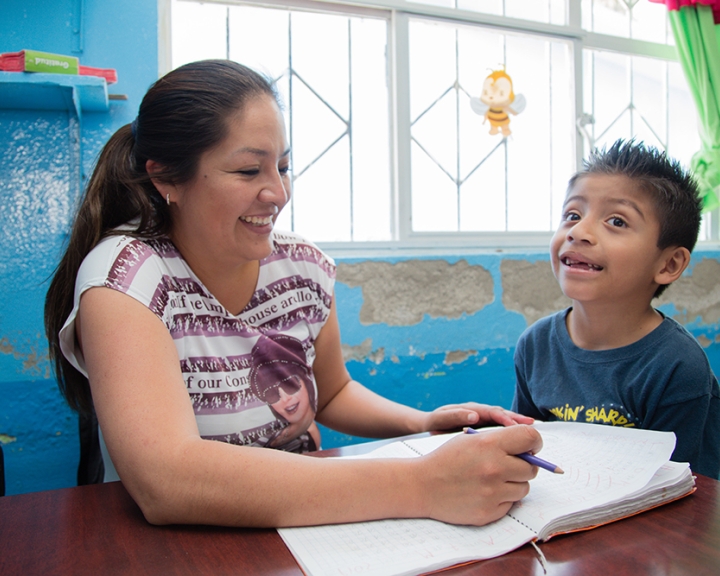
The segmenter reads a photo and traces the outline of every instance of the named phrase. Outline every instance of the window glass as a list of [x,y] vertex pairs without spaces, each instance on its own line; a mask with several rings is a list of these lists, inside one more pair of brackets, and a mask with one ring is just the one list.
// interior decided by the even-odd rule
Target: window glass
[[[382,19],[254,6],[210,4],[175,1],[172,6],[173,30],[173,67],[202,58],[229,58],[254,68],[276,81],[284,111],[292,153],[293,194],[291,204],[279,215],[278,226],[312,237],[317,242],[391,240],[391,171],[389,98],[387,70],[387,21]],[[318,42],[318,30],[322,30],[322,42]]]
[[[403,2],[378,0],[371,5],[287,0],[288,7],[230,0],[226,3],[170,0],[172,8],[172,66],[203,58],[230,58],[261,71],[277,83],[292,151],[293,198],[277,224],[322,242],[402,241],[424,233],[481,233],[492,244],[492,233],[552,232],[559,223],[567,180],[590,147],[608,145],[618,138],[635,138],[664,149],[687,166],[700,145],[695,107],[679,64],[632,53],[673,42],[664,5],[639,0],[414,0],[412,15],[402,13]],[[488,76],[505,72],[516,98],[509,112],[502,106],[489,113],[481,98]],[[566,25],[568,6],[579,9],[583,28],[599,35],[572,39],[548,34],[546,24]],[[537,33],[495,26],[499,16],[539,23]],[[622,50],[607,51],[608,36],[623,36]],[[466,17],[468,12],[492,15],[494,27],[477,22],[482,17]],[[502,114],[509,118],[507,138],[503,135]],[[709,238],[710,226],[705,222],[702,238]],[[579,48],[580,63],[575,62],[574,48]]]
[[172,20],[172,56],[173,68],[189,62],[205,59],[227,58],[227,37],[226,33],[227,7],[223,5],[197,3],[193,2],[175,2],[171,10]]
[[613,143],[616,138],[632,136],[649,144],[665,150],[688,167],[692,155],[700,146],[695,108],[688,90],[679,64],[648,58],[600,51],[586,50],[584,54],[584,67],[586,83],[585,96],[585,111],[593,116],[595,123],[589,126],[590,143],[600,147]]
[[587,30],[598,33],[664,44],[674,44],[673,38],[667,18],[667,9],[664,4],[653,3],[648,0],[582,0],[582,26]]
[[[570,51],[567,43],[534,36],[504,33],[478,26],[453,26],[413,18],[410,27],[410,97],[412,152],[412,218],[414,232],[501,231],[543,231],[552,229],[554,198],[565,190],[554,186],[556,182],[566,181],[574,167],[572,139],[574,120],[570,76]],[[487,78],[497,72],[506,74],[515,94],[516,115],[509,111],[508,138],[489,121],[494,115],[484,103],[478,104]],[[477,113],[471,102],[482,109],[486,114]]]
[[566,24],[566,0],[430,0],[414,0],[415,3],[425,4],[440,7],[471,11],[494,15],[499,15],[545,23]]

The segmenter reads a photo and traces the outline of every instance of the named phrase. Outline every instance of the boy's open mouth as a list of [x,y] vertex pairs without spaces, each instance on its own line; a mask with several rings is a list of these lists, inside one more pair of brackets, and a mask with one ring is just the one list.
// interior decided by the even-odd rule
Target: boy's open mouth
[[603,267],[592,263],[568,257],[561,258],[561,262],[566,266],[577,269],[590,270],[598,271],[603,270]]

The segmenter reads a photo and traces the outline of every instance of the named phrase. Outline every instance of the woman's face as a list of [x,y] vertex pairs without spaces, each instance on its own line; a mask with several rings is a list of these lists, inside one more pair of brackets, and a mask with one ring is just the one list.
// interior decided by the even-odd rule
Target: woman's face
[[311,406],[307,387],[303,379],[299,376],[291,376],[272,389],[272,394],[266,394],[266,400],[278,414],[287,420],[291,424],[303,421],[310,416],[310,420],[314,415],[313,410]]
[[206,152],[201,156],[196,177],[187,184],[174,186],[171,192],[173,226],[172,239],[192,266],[194,261],[202,266],[235,266],[263,258],[270,254],[272,247],[270,236],[279,212],[290,199],[289,152],[283,117],[274,99],[268,95],[261,95],[251,100],[239,111],[228,118],[228,135],[218,146]]

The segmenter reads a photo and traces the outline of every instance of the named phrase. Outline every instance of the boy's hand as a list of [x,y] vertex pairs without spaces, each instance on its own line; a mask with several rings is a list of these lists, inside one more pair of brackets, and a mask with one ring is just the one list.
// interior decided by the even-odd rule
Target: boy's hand
[[457,429],[468,426],[472,427],[490,425],[511,426],[517,424],[532,424],[534,419],[502,408],[502,407],[469,402],[467,403],[442,406],[427,414],[424,431]]

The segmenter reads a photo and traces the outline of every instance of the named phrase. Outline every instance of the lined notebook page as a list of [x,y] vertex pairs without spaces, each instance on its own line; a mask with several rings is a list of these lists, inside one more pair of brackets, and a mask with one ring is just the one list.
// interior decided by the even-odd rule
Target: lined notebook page
[[384,520],[371,522],[278,530],[306,573],[313,576],[362,576],[415,575],[462,562],[499,556],[512,550],[535,537],[533,532],[506,516],[502,519],[484,527],[457,526],[424,519],[402,520]]
[[542,434],[544,446],[540,454],[545,459],[559,466],[566,472],[562,475],[546,474],[541,470],[531,484],[530,493],[521,501],[515,504],[509,513],[539,533],[551,521],[591,506],[603,506],[628,494],[639,491],[648,484],[660,467],[670,459],[675,446],[675,434],[635,429],[630,430],[605,426],[564,422],[549,422],[534,425]]
[[[556,422],[535,424],[543,438],[544,446],[539,455],[566,470],[563,476],[540,470],[532,481],[529,495],[515,505],[504,518],[483,527],[455,526],[432,520],[390,520],[301,528],[279,529],[279,533],[307,574],[313,576],[358,575],[362,576],[417,575],[459,563],[499,556],[517,548],[539,536],[548,524],[592,507],[612,507],[614,501],[642,490],[669,459],[675,446],[675,436],[671,433],[619,428],[587,424]],[[415,457],[433,450],[456,435],[438,435],[389,444],[361,457]],[[671,477],[679,472],[667,472]]]

